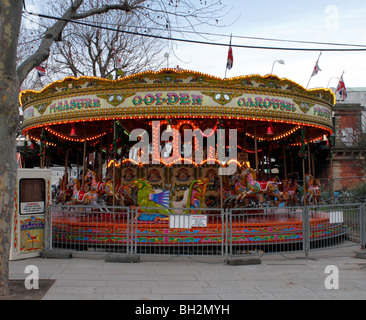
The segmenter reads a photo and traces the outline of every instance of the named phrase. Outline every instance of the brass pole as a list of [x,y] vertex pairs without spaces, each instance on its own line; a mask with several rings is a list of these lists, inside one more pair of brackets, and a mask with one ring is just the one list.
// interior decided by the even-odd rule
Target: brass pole
[[254,136],[255,142],[255,155],[256,167],[256,171],[257,177],[259,172],[258,163],[258,153],[257,138],[257,129],[255,125],[255,129],[254,133],[255,132]]
[[85,181],[86,171],[87,161],[86,157],[87,141],[85,136],[84,142],[83,157],[83,170],[82,185],[83,185]]
[[310,142],[308,142],[308,170],[310,175],[312,175],[311,161],[310,152]]
[[285,179],[287,179],[287,165],[286,152],[286,148],[287,147],[283,146],[283,150],[284,162],[284,171]]

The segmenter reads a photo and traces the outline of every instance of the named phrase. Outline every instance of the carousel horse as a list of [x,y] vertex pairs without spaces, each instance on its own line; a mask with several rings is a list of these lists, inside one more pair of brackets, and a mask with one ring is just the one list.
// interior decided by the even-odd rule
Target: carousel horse
[[117,204],[121,204],[121,200],[120,195],[119,193],[113,190],[118,188],[117,187],[113,188],[113,180],[112,176],[108,175],[107,176],[104,182],[97,182],[96,175],[94,171],[88,169],[86,174],[85,177],[85,182],[90,185],[91,189],[97,193],[98,199],[99,202],[103,200],[104,200],[106,204],[111,205],[113,202],[113,196],[115,199]]
[[219,188],[219,192],[218,194],[220,198],[221,196],[221,191],[222,193],[222,200],[224,205],[228,204],[228,206],[235,197],[235,192],[232,190],[227,186],[223,186],[223,188]]
[[300,202],[298,197],[297,195],[298,187],[297,181],[296,179],[292,181],[288,179],[282,181],[283,185],[283,198],[285,202],[285,206],[297,206]]
[[[231,178],[231,184],[234,185],[234,190],[226,190],[230,189],[228,185],[227,188],[228,189],[223,188],[223,203],[225,207],[232,207],[233,204],[238,201],[237,199],[237,195],[241,193],[246,191],[246,187],[242,180],[242,178],[240,174],[234,174]],[[221,193],[221,188],[220,191]]]
[[63,179],[60,179],[60,180],[57,193],[55,199],[55,204],[61,204],[63,205],[70,201],[72,197],[73,193],[73,183],[71,182],[67,183],[64,181],[64,177]]
[[128,207],[137,205],[137,201],[135,196],[136,185],[133,183],[122,186],[122,185],[117,186],[117,190],[116,192],[119,200],[119,204],[122,206]]
[[[254,170],[250,168],[245,168],[241,175],[241,179],[240,183],[237,183],[235,189],[237,196],[237,201],[243,200],[247,198],[253,198],[257,199],[261,203],[263,203],[263,195],[267,195],[269,197],[274,197],[278,200],[283,199],[283,195],[280,191],[276,179],[272,179],[268,181],[263,182],[259,182],[254,179],[256,179],[256,175]],[[244,185],[245,189],[243,190]]]
[[87,184],[83,184],[81,187],[78,180],[74,179],[73,190],[73,195],[70,201],[65,204],[70,205],[83,205],[100,206],[97,202],[98,198],[96,191]]
[[315,205],[319,203],[321,195],[321,185],[319,179],[314,179],[314,177],[310,174],[306,174],[305,177],[304,195],[305,199],[305,204],[315,204]]

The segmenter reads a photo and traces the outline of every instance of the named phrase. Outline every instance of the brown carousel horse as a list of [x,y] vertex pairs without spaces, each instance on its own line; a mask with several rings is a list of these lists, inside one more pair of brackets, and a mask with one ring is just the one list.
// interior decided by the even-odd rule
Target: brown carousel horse
[[262,204],[264,200],[263,197],[265,194],[268,198],[271,197],[276,198],[278,203],[279,200],[283,200],[283,196],[282,192],[278,189],[278,183],[275,178],[268,181],[263,182],[259,182],[255,180],[256,176],[255,170],[249,168],[245,168],[241,174],[241,179],[240,183],[237,183],[235,187],[235,192],[237,195],[237,201],[243,200],[247,198],[253,198],[259,201],[260,204]]
[[94,171],[88,170],[85,178],[86,180],[96,192],[98,196],[98,200],[100,201],[103,199],[107,205],[112,205],[114,196],[116,205],[128,207],[128,206],[137,205],[136,193],[136,185],[132,183],[127,185],[121,186],[115,182],[115,186],[113,189],[113,177],[111,173],[108,173],[104,181],[100,182],[97,182],[96,175]]
[[299,185],[297,184],[297,180],[291,180],[287,179],[282,181],[283,185],[283,198],[285,202],[285,206],[297,206],[301,203],[297,195]]
[[135,183],[129,183],[131,184],[117,186],[117,193],[119,201],[119,204],[126,207],[135,206],[137,205],[137,188]]
[[60,178],[60,180],[57,193],[55,199],[55,203],[64,205],[65,204],[71,200],[73,193],[73,182],[68,182],[67,184],[65,180],[66,178],[65,174],[61,180]]
[[111,205],[113,202],[113,197],[114,197],[117,204],[118,204],[120,200],[118,196],[113,187],[113,178],[112,176],[108,174],[105,180],[105,181],[98,182],[96,177],[96,173],[93,171],[88,169],[86,174],[85,177],[85,182],[89,184],[90,185],[92,190],[94,190],[97,194],[98,200],[100,203],[103,199],[107,205]]
[[319,203],[321,196],[321,185],[319,179],[314,179],[314,177],[310,174],[306,174],[305,177],[305,183],[304,194],[305,204],[315,204],[315,205]]
[[98,198],[96,191],[87,184],[85,183],[81,186],[80,187],[80,182],[76,179],[74,179],[73,191],[73,195],[70,201],[65,204],[70,205],[83,205],[100,206],[97,202]]

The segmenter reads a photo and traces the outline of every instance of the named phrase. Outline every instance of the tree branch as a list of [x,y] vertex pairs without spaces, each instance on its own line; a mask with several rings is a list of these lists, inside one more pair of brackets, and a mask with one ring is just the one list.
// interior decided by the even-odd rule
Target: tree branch
[[[68,22],[64,20],[57,20],[52,27],[47,30],[43,39],[37,51],[27,59],[18,67],[17,72],[19,79],[20,85],[32,70],[43,62],[47,60],[49,56],[51,47],[55,39],[57,39],[61,37],[63,29],[64,29]],[[67,20],[71,18],[71,17],[82,4],[84,0],[75,0],[73,3],[63,16],[62,18]]]
[[77,13],[75,12],[71,17],[71,19],[82,19],[95,15],[106,13],[112,10],[117,10],[124,11],[127,13],[131,11],[132,10],[136,9],[138,4],[145,2],[145,0],[136,1],[136,3],[132,5],[129,4],[127,0],[125,0],[123,4],[105,5],[101,7],[92,9],[86,12],[82,13]]
[[85,0],[74,0],[67,11],[62,17],[62,20],[57,20],[52,27],[47,30],[37,51],[27,59],[18,67],[17,72],[20,84],[21,84],[32,70],[39,65],[48,59],[51,47],[54,41],[61,38],[63,30],[68,23],[68,20],[82,19],[94,15],[105,13],[112,10],[122,10],[128,12],[137,8],[139,4],[145,2],[145,0],[137,0],[131,5],[125,0],[123,4],[107,5],[81,13],[77,13],[77,11],[81,6]]

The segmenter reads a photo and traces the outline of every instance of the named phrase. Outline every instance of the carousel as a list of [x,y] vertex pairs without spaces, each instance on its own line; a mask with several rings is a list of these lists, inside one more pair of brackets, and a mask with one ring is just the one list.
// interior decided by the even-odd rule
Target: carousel
[[[193,71],[164,69],[158,72],[146,72],[124,77],[115,81],[91,77],[68,78],[52,83],[39,92],[29,90],[22,92],[20,98],[24,116],[23,133],[39,147],[40,167],[65,166],[64,177],[60,179],[54,201],[56,205],[73,207],[78,206],[92,207],[96,219],[84,221],[82,216],[54,216],[53,221],[53,237],[61,241],[108,242],[117,244],[129,242],[126,222],[113,218],[108,225],[101,218],[135,208],[134,224],[141,235],[154,224],[164,234],[167,228],[181,236],[168,239],[153,235],[139,240],[157,244],[181,243],[222,243],[221,223],[210,218],[225,210],[238,209],[259,211],[264,208],[295,207],[320,203],[320,186],[316,176],[324,163],[312,156],[313,145],[323,142],[333,133],[332,110],[335,103],[335,96],[330,89],[307,89],[287,79],[280,79],[273,75],[262,76],[254,75],[223,79]],[[276,215],[264,223],[244,219],[232,230],[238,230],[236,241],[245,243],[298,241],[301,236],[301,217]],[[190,228],[181,232],[169,222],[174,215],[205,215],[208,221],[206,228]],[[313,238],[341,232],[341,226],[328,227],[327,218],[320,214],[312,216],[312,222],[320,231],[313,234]],[[88,236],[88,230],[103,230],[104,237]],[[268,234],[275,224],[282,237],[273,237]],[[70,167],[76,168],[77,177],[70,177]],[[243,230],[256,233],[255,237],[246,236]],[[69,235],[65,230],[73,230]],[[72,235],[81,234],[80,238]]]

